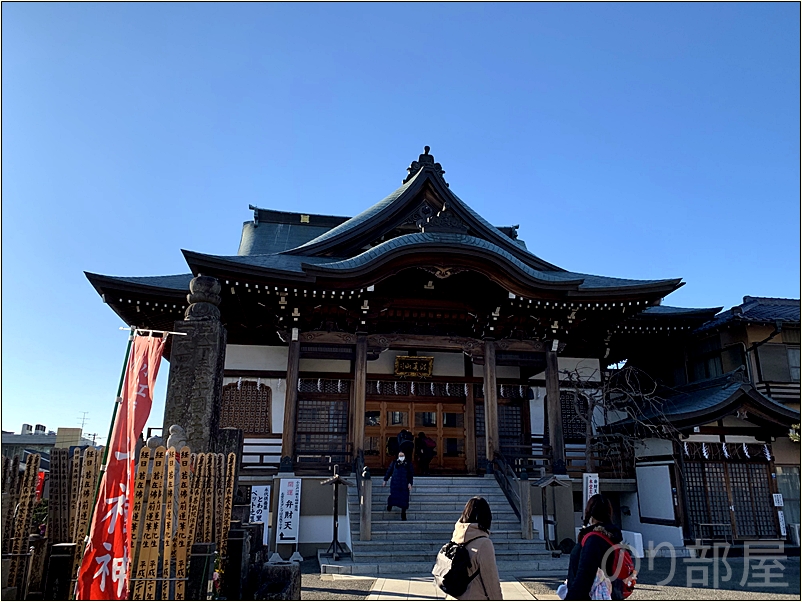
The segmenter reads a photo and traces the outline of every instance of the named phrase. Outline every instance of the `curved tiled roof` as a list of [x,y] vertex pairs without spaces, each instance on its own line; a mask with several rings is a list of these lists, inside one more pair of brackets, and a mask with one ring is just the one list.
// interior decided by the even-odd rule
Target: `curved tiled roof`
[[[672,422],[681,422],[687,425],[698,425],[709,421],[718,414],[745,397],[777,418],[791,422],[799,421],[800,413],[758,392],[751,383],[744,382],[737,370],[718,377],[683,387],[664,399],[661,412]],[[654,408],[644,411],[643,419],[648,419],[661,417],[661,413]],[[632,424],[633,420],[629,418],[609,425],[611,429]]]
[[165,289],[170,289],[178,291],[189,291],[189,284],[194,276],[192,273],[184,274],[159,276],[137,277],[127,277],[109,276],[85,272],[86,276],[94,284],[95,280],[116,281],[124,284],[145,285],[143,286]]
[[699,332],[737,322],[763,324],[773,324],[778,321],[796,323],[800,322],[800,299],[757,297],[745,296],[743,303],[719,314],[711,321],[701,326]]
[[364,223],[378,216],[383,210],[392,205],[394,201],[400,197],[403,193],[413,185],[425,170],[421,170],[413,177],[389,195],[377,203],[352,218],[305,243],[297,247],[299,250],[331,239],[335,237],[353,230]]
[[326,263],[320,262],[315,267],[317,271],[351,271],[367,265],[392,252],[407,247],[430,244],[438,244],[447,245],[452,248],[459,248],[488,251],[504,259],[531,278],[541,282],[557,284],[578,284],[580,289],[592,289],[614,287],[625,287],[672,283],[676,280],[633,280],[598,276],[562,271],[554,271],[536,270],[493,243],[469,235],[437,232],[439,233],[413,233],[394,238],[370,249],[352,258]]
[[318,251],[321,244],[330,243],[333,247],[337,238],[347,239],[349,235],[358,236],[365,233],[359,231],[369,222],[373,221],[377,224],[383,223],[393,215],[395,210],[393,206],[398,203],[402,206],[411,199],[415,192],[405,196],[413,187],[417,190],[428,180],[445,200],[446,207],[455,213],[460,214],[475,226],[477,230],[482,231],[492,240],[496,240],[500,247],[505,247],[524,262],[561,272],[559,267],[548,263],[527,250],[525,246],[513,240],[507,235],[487,221],[453,193],[436,170],[425,166],[395,191],[377,203],[356,216],[304,244],[292,249],[287,250],[287,254],[300,254]]

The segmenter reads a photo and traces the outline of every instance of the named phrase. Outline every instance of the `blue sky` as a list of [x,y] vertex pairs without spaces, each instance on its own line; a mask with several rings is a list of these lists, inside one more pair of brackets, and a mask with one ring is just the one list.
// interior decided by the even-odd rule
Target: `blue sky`
[[[396,188],[425,144],[443,166],[452,190],[495,225],[520,224],[520,235],[536,255],[572,271],[633,278],[683,277],[688,284],[665,300],[671,305],[731,307],[745,295],[799,297],[800,277],[800,19],[798,3],[322,4],[3,3],[2,8],[2,427],[17,431],[23,422],[76,427],[82,411],[88,412],[87,432],[106,434],[125,346],[120,321],[83,277],[83,270],[113,275],[156,275],[187,272],[180,249],[235,255],[249,206],[353,216]],[[168,364],[164,362],[150,424],[160,426]]]

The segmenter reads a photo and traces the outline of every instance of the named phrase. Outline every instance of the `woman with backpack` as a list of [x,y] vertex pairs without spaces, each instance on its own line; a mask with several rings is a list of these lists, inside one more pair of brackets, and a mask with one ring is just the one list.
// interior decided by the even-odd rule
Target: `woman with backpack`
[[470,499],[465,506],[461,516],[455,525],[451,542],[465,548],[470,560],[468,570],[468,584],[464,594],[459,595],[456,599],[461,600],[502,600],[501,586],[496,563],[494,546],[489,537],[492,515],[488,502],[484,498],[476,496]]
[[623,564],[623,558],[617,561],[617,556],[611,548],[617,547],[622,541],[621,529],[612,523],[613,508],[611,502],[601,494],[596,494],[588,500],[584,515],[584,527],[580,530],[577,542],[570,555],[566,594],[564,600],[624,599],[623,580],[596,579],[600,568],[608,576],[617,574],[624,567],[616,567],[616,564]]
[[387,511],[390,512],[395,505],[401,509],[401,520],[406,522],[406,511],[409,507],[410,495],[413,483],[413,470],[411,462],[407,460],[406,455],[404,451],[399,451],[397,458],[392,461],[384,477],[383,486],[386,486],[389,480],[391,484],[390,493],[387,504]]

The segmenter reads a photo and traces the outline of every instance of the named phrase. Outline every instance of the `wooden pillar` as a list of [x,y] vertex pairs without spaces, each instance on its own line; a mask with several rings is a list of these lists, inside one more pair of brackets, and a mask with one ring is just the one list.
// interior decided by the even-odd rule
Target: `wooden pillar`
[[465,445],[466,461],[466,469],[468,474],[475,475],[477,470],[476,429],[475,418],[475,408],[474,387],[474,383],[466,383],[467,390],[465,412],[465,427],[466,441]]
[[367,335],[364,333],[357,333],[354,367],[354,390],[353,399],[354,403],[353,414],[353,432],[354,452],[356,458],[364,448],[366,381],[367,359]]
[[549,435],[549,442],[552,452],[552,468],[553,474],[566,474],[565,450],[561,411],[557,352],[548,350],[545,352],[546,358],[545,378],[546,382],[546,399]]
[[297,328],[293,328],[288,352],[283,431],[282,436],[282,460],[289,458],[290,462],[294,462],[296,423],[300,348],[299,333]]
[[484,391],[486,450],[487,461],[491,464],[495,457],[495,453],[499,450],[497,389],[496,378],[496,354],[495,341],[487,339],[484,348],[485,353],[484,360]]

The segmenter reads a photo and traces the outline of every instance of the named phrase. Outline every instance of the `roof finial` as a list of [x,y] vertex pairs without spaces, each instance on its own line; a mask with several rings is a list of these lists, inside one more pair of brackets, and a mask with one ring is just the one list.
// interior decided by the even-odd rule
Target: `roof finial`
[[422,168],[430,168],[442,177],[445,173],[440,164],[435,162],[433,155],[430,154],[430,146],[424,146],[424,153],[419,155],[418,161],[413,161],[408,169],[409,175],[402,181],[405,183],[418,173]]

